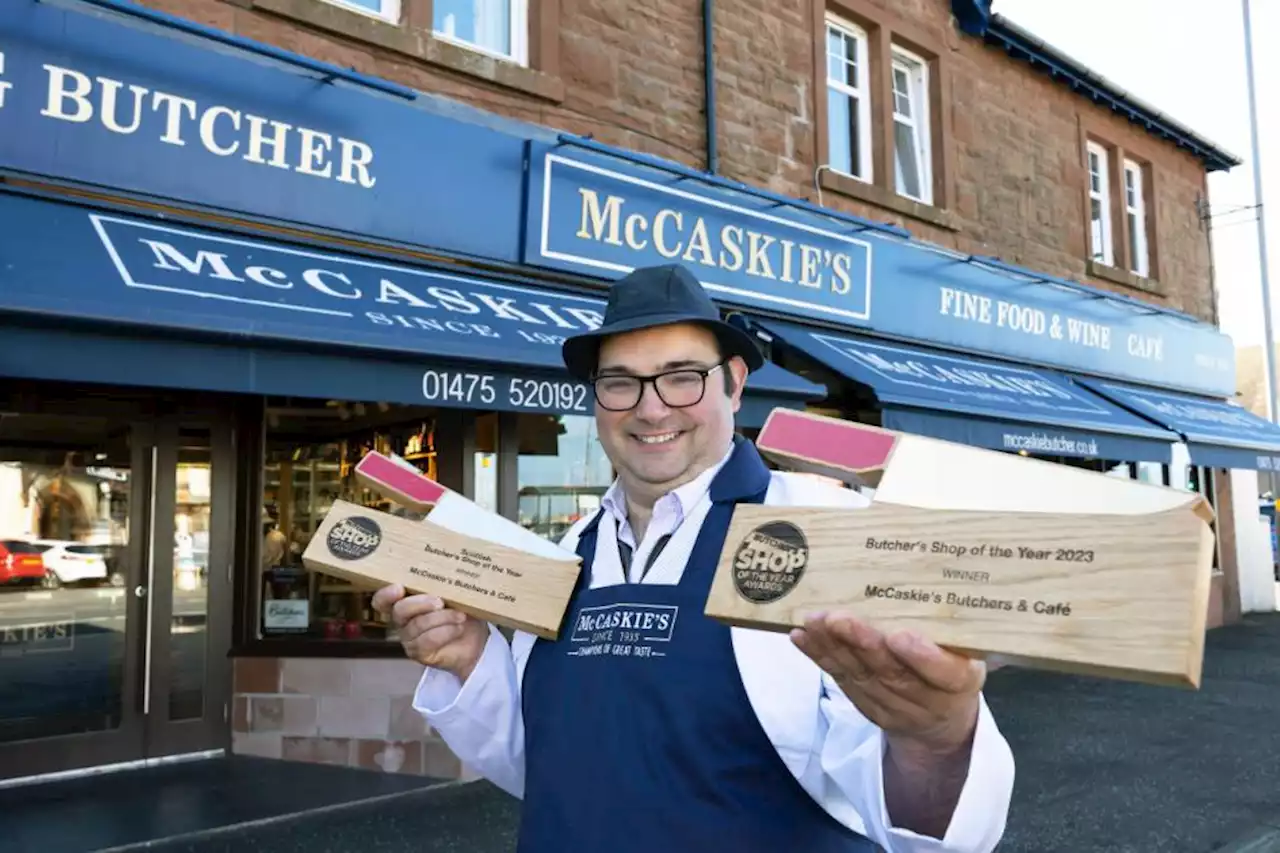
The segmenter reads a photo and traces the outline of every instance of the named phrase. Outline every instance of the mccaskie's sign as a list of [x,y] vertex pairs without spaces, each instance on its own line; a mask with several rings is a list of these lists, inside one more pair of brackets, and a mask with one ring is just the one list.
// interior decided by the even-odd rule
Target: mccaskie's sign
[[669,174],[650,180],[548,153],[542,165],[541,192],[530,192],[529,224],[538,232],[527,234],[526,257],[532,263],[553,263],[598,275],[613,276],[641,266],[679,263],[688,266],[710,292],[726,302],[769,307],[784,311],[802,309],[845,322],[867,321],[870,316],[872,244],[852,234],[799,221],[762,208],[758,199],[749,207],[685,190]]
[[187,298],[192,307],[252,317],[260,324],[274,320],[342,328],[335,338],[353,340],[353,323],[376,329],[488,339],[516,336],[522,341],[556,348],[566,335],[600,326],[603,304],[599,299],[504,284],[353,257],[269,244],[259,240],[208,234],[192,229],[147,223],[120,217],[93,215],[97,233],[127,287]]

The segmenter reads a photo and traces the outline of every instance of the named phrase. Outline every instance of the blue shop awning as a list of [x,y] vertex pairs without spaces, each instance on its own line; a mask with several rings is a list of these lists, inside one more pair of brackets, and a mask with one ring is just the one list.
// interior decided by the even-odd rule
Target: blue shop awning
[[882,408],[882,423],[886,428],[994,449],[1043,455],[1170,463],[1172,446],[1178,436],[1129,412],[1055,372],[875,340],[850,334],[833,334],[779,321],[754,319],[753,323],[783,345],[795,349],[872,392]]
[[[323,249],[18,194],[0,193],[0,322],[6,326],[0,356],[2,376],[530,412],[591,414],[594,404],[588,387],[569,378],[560,359],[562,337],[598,325],[606,303],[598,296]],[[740,424],[757,427],[774,406],[801,407],[825,390],[774,366],[749,378]]]
[[1192,464],[1199,466],[1273,471],[1280,470],[1280,427],[1229,400],[1191,395],[1185,393],[1151,389],[1089,377],[1079,377],[1076,381],[1103,396],[1179,434],[1185,440]]

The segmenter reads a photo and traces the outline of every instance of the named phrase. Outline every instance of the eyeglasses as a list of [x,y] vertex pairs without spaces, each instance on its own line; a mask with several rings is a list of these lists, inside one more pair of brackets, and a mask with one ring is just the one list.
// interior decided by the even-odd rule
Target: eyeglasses
[[621,375],[608,375],[596,377],[593,382],[595,398],[604,409],[611,411],[627,411],[639,405],[646,384],[652,384],[661,402],[669,408],[686,408],[697,404],[704,398],[706,377],[722,369],[723,362],[706,369],[683,368],[647,376]]

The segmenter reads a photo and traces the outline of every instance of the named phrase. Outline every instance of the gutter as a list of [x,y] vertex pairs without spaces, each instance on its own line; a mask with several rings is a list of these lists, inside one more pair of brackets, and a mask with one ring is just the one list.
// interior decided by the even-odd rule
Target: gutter
[[702,12],[704,31],[704,75],[705,109],[706,159],[706,171],[713,175],[718,173],[717,129],[716,114],[716,88],[714,70],[713,26],[714,0],[702,0]]
[[1159,130],[1184,137],[1180,144],[1194,143],[1200,149],[1196,153],[1223,169],[1241,165],[1243,159],[1132,94],[1112,81],[1089,69],[1083,64],[999,14],[992,14],[986,38],[1013,47],[1020,47],[1032,54],[1031,59],[1048,59],[1060,64],[1064,70],[1099,89],[1129,108],[1131,119],[1162,126]]

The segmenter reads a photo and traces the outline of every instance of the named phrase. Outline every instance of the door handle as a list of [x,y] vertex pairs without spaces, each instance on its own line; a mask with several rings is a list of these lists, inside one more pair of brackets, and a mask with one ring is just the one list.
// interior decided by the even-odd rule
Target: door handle
[[[150,448],[150,479],[147,543],[145,555],[147,585],[138,585],[135,589],[135,595],[140,599],[146,596],[149,590],[149,586],[154,580],[156,553],[157,513],[158,447],[154,443]],[[143,706],[142,712],[144,716],[150,714],[152,670],[152,640],[154,609],[148,605],[145,609],[144,633],[143,666],[142,672]]]

